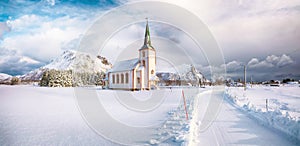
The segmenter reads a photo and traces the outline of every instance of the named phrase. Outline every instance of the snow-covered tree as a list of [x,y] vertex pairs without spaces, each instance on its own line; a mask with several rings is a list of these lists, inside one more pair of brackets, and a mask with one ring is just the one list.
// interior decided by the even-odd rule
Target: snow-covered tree
[[49,70],[45,71],[40,82],[40,86],[57,87],[69,87],[73,86],[73,84],[72,71],[70,70],[64,71],[60,71],[52,69],[53,70]]

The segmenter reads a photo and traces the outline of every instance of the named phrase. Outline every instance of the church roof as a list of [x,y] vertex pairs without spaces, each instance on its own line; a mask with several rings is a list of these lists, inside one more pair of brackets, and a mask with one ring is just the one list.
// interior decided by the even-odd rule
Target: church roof
[[140,71],[144,69],[144,66],[141,66],[137,69]]
[[134,59],[121,61],[116,63],[115,64],[108,72],[115,72],[128,71],[133,69],[136,68],[136,67],[139,63],[139,59],[137,58]]
[[148,45],[143,45],[140,50],[146,49],[150,48],[148,49],[152,49],[155,50],[153,46],[146,44]]

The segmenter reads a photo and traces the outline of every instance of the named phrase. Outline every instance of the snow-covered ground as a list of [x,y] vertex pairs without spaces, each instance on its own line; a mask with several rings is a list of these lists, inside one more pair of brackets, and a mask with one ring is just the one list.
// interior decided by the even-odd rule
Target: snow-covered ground
[[[132,127],[150,127],[150,131],[142,131],[141,135],[134,135],[133,131],[128,131],[123,135],[114,139],[108,140],[99,135],[91,123],[85,115],[84,111],[80,109],[80,103],[75,96],[77,88],[53,88],[32,86],[26,85],[13,86],[1,85],[0,90],[0,145],[116,145],[117,140],[125,138],[126,142],[133,144],[142,145],[165,143],[172,143],[180,145],[184,141],[183,137],[188,131],[188,122],[185,118],[181,95],[181,89],[163,89],[155,91],[135,91],[137,92],[123,91],[101,90],[94,87],[80,88],[80,90],[94,91],[99,95],[96,97],[102,104],[106,111],[114,120]],[[136,109],[131,109],[119,103],[125,102],[129,105],[139,101],[144,102],[149,100],[149,95],[151,95],[163,97],[159,105],[155,105],[153,109],[149,105],[149,112],[142,111],[135,112]],[[115,129],[113,122],[104,124],[102,128],[109,128],[113,136],[117,136],[125,129]],[[198,89],[190,92],[186,90],[187,96],[197,93]],[[133,100],[129,102],[127,97],[133,97],[138,100]],[[95,113],[101,116],[105,113]],[[87,103],[91,98],[87,96]],[[190,98],[186,103],[190,104]],[[113,97],[118,95],[118,99]],[[135,106],[136,104],[130,105]]]
[[93,145],[97,144],[102,145],[108,145],[113,143],[105,140],[92,131],[81,117],[76,105],[73,95],[74,93],[72,88],[45,88],[29,86],[0,86],[0,145]]
[[274,87],[259,85],[251,87],[249,86],[245,92],[243,87],[231,87],[227,88],[226,95],[226,99],[231,102],[238,106],[241,110],[250,115],[250,117],[254,119],[268,127],[273,128],[286,134],[293,139],[297,139],[300,140],[300,87],[297,85],[287,85],[278,87]]
[[[285,136],[272,129],[272,126],[264,126],[251,117],[248,111],[234,104],[230,104],[232,100],[223,100],[223,90],[212,92],[211,87],[203,88],[183,88],[175,87],[171,89],[167,88],[151,91],[124,91],[102,90],[94,87],[76,88],[54,88],[31,86],[13,86],[1,85],[0,90],[0,145],[120,145],[115,142],[139,145],[237,145],[297,145]],[[237,95],[241,92],[239,88],[229,88],[227,91],[227,99],[231,99],[231,95]],[[87,96],[78,98],[78,92],[84,92],[86,91],[96,93],[96,97],[88,96],[93,94],[82,94]],[[182,98],[182,89],[184,92],[187,106],[188,120],[186,120],[186,116],[185,109]],[[101,103],[105,112],[99,112],[94,106],[95,101]],[[209,111],[208,109],[219,112],[218,116],[203,116]],[[97,121],[101,129],[97,131],[97,125],[91,121],[90,116],[97,120],[99,116],[101,121]],[[264,88],[258,87],[252,91],[261,90],[256,94],[265,92]],[[288,95],[293,95],[295,88],[281,90],[289,90]],[[142,128],[140,131],[128,130],[129,126],[137,129]],[[95,110],[90,113],[85,112],[85,108]],[[123,129],[115,123],[119,123],[126,125]],[[113,121],[109,121],[105,115],[112,117]],[[287,104],[297,106],[297,100],[295,104]],[[250,95],[251,90],[245,94]],[[219,108],[214,106],[220,104]],[[83,105],[88,105],[88,107],[83,107]],[[280,100],[281,103],[286,100]],[[100,132],[104,129],[103,133]]]

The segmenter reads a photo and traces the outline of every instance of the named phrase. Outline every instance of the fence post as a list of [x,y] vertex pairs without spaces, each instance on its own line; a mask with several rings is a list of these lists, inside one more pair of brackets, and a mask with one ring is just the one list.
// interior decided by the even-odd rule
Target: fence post
[[182,96],[184,101],[184,105],[186,116],[186,120],[188,120],[188,114],[186,104],[186,99],[185,98],[183,88],[182,90]]
[[266,110],[268,113],[268,99],[266,99]]

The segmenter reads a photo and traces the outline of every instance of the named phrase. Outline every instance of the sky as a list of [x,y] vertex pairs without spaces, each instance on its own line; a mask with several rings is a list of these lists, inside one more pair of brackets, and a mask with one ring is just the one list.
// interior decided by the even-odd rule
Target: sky
[[[169,0],[157,0],[170,3],[177,5],[186,9],[195,15],[206,24],[218,43],[223,52],[228,77],[236,79],[242,78],[243,70],[243,65],[247,65],[248,77],[252,77],[254,81],[260,81],[274,79],[291,78],[300,79],[300,7],[300,0],[213,0],[179,0],[175,1]],[[130,2],[137,2],[142,0],[112,0],[108,1],[102,0],[19,0],[5,0],[0,2],[0,72],[15,75],[21,75],[47,64],[60,55],[64,50],[71,49],[75,49],[83,35],[96,20],[107,11]],[[197,47],[192,42],[188,35],[174,27],[164,24],[150,22],[150,32],[153,39],[153,45],[159,50],[159,48],[167,48],[167,43],[159,43],[160,42],[172,42],[171,48],[184,49],[188,51],[190,57],[194,58],[204,58],[205,54],[193,55],[193,49]],[[107,44],[108,48],[105,56],[113,63],[116,59],[114,57],[115,49],[125,53],[127,47],[143,39],[144,27],[145,23],[137,23],[129,26],[118,32]],[[196,65],[197,69],[207,75],[211,68],[217,68],[223,66],[209,66],[205,59],[201,59]],[[159,56],[166,57],[179,56],[182,52],[165,49],[161,49]],[[177,62],[185,63],[184,58],[175,57]],[[154,45],[155,41],[162,46]],[[181,17],[177,20],[184,20]]]

